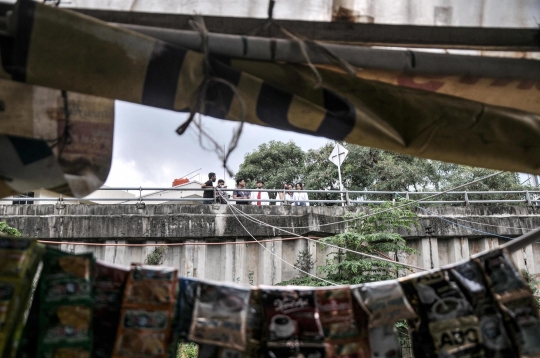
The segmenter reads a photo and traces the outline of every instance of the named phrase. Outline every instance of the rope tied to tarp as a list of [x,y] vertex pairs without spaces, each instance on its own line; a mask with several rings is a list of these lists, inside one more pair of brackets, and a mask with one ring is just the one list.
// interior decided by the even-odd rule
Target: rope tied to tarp
[[[219,158],[230,176],[234,176],[234,172],[226,165],[231,154],[237,146],[244,126],[246,113],[246,105],[239,90],[231,83],[221,78],[215,76],[210,59],[210,55],[208,43],[208,31],[205,25],[204,20],[201,16],[194,16],[194,19],[188,22],[194,30],[198,31],[201,37],[201,51],[204,57],[204,79],[196,91],[196,95],[190,108],[190,113],[188,118],[182,125],[177,128],[176,132],[181,135],[185,132],[192,122],[199,133],[199,142],[202,148],[209,151],[217,152]],[[206,96],[209,88],[213,83],[220,83],[230,88],[239,102],[240,106],[240,124],[234,132],[230,142],[228,150],[226,150],[203,128],[202,124],[201,113],[205,113],[205,104],[208,103]],[[206,147],[203,142],[203,138],[207,140],[212,144],[212,148]],[[195,119],[197,112],[199,116],[198,120]]]
[[[268,17],[266,22],[262,25],[252,30],[246,35],[258,35],[264,32],[270,35],[269,37],[273,37],[272,29],[275,27],[283,34],[294,41],[298,45],[307,65],[315,76],[315,83],[314,88],[317,89],[321,87],[323,82],[322,77],[316,67],[312,62],[308,53],[307,46],[319,52],[323,55],[331,60],[331,62],[342,68],[345,72],[352,76],[356,76],[356,72],[361,69],[353,66],[317,41],[309,39],[286,28],[274,20],[273,16],[273,12],[275,4],[275,0],[270,0],[268,7]],[[275,42],[271,42],[271,46],[275,46]],[[273,54],[276,49],[272,49]]]
[[61,135],[53,140],[49,140],[50,144],[49,148],[52,149],[58,146],[58,154],[57,156],[60,161],[63,152],[66,146],[72,144],[73,140],[71,133],[71,128],[70,115],[68,94],[66,90],[61,90],[62,104],[62,111],[64,119],[64,127]]

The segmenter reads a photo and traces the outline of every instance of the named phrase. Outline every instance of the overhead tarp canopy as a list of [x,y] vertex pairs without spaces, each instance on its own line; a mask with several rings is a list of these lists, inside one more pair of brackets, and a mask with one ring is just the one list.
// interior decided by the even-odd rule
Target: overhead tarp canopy
[[[250,123],[319,136],[403,153],[420,157],[489,168],[540,174],[540,114],[537,83],[523,83],[521,92],[509,87],[491,85],[502,79],[436,78],[415,78],[385,71],[364,69],[354,77],[333,66],[317,66],[323,85],[315,89],[313,71],[306,65],[212,57],[158,40],[84,15],[25,0],[19,2],[9,21],[8,33],[1,37],[2,75],[10,85],[13,81],[107,99],[118,99],[178,111],[190,112],[200,99],[200,89],[207,83],[204,105],[200,112],[209,116]],[[104,136],[90,127],[84,131],[87,140]],[[0,124],[0,134],[9,134]],[[17,190],[4,179],[7,186]]]

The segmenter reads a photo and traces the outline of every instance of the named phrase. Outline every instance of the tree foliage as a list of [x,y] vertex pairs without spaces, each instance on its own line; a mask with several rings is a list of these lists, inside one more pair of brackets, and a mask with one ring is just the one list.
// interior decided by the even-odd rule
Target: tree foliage
[[[424,159],[372,148],[358,146],[346,143],[340,143],[350,152],[341,167],[343,187],[350,191],[412,191],[416,192],[427,191],[443,191],[495,173],[495,171],[482,168],[476,168]],[[304,189],[319,190],[339,190],[339,184],[337,167],[328,160],[335,142],[329,142],[321,148],[304,151],[292,142],[285,143],[272,141],[261,145],[253,152],[247,154],[236,177],[241,177],[252,183],[247,187],[253,187],[256,179],[263,178],[266,183],[265,188],[281,188],[283,182],[304,182]],[[529,188],[519,183],[519,174],[506,172],[466,187],[458,191],[492,191],[525,190]],[[514,199],[517,195],[511,194],[482,196],[478,194],[471,194],[468,199]],[[309,199],[322,200],[340,200],[339,195],[332,193],[311,193]],[[369,200],[391,200],[393,196],[389,194],[369,195]],[[463,200],[463,196],[457,197],[449,194],[442,197],[447,200]],[[349,198],[353,200],[360,196],[351,194]]]
[[248,188],[255,187],[256,180],[261,179],[265,181],[265,187],[270,189],[277,188],[281,189],[284,182],[297,182],[302,178],[304,171],[305,154],[302,149],[291,141],[286,143],[275,141],[271,141],[260,145],[257,150],[246,154],[237,174],[235,175],[236,179],[241,178],[245,180]]
[[[328,256],[324,266],[319,266],[317,271],[329,281],[338,284],[355,284],[393,279],[411,270],[397,261],[398,256],[417,253],[413,248],[406,246],[406,242],[397,231],[410,228],[417,224],[417,216],[409,207],[400,207],[390,202],[380,205],[370,207],[369,216],[364,213],[346,215],[344,219],[356,219],[351,222],[347,231],[341,234],[322,239],[321,242],[350,250],[337,249]],[[329,284],[313,277],[298,277],[292,280],[283,282],[279,284],[318,286],[325,286]],[[379,257],[386,257],[396,262],[391,262],[378,260],[363,256],[350,251],[363,253]]]
[[21,235],[21,233],[16,229],[9,226],[8,226],[6,222],[0,222],[0,233],[2,233],[11,236],[20,237]]

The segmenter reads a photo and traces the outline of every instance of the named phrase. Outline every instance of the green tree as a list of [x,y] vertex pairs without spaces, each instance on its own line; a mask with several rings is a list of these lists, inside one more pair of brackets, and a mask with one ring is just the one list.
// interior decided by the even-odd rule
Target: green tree
[[[344,219],[358,219],[351,222],[347,231],[341,234],[319,240],[322,244],[326,243],[354,251],[376,256],[389,258],[395,262],[377,260],[348,251],[337,249],[328,256],[324,265],[318,267],[318,273],[325,275],[328,281],[338,284],[355,284],[393,279],[411,270],[395,260],[402,254],[414,254],[418,252],[407,245],[405,240],[399,233],[399,229],[407,229],[417,225],[417,216],[409,207],[398,207],[390,201],[384,204],[370,207],[367,217],[365,212],[352,215],[346,215]],[[328,286],[326,282],[309,277],[300,277],[280,283],[280,285]]]
[[254,188],[257,179],[261,179],[265,181],[265,187],[271,189],[281,189],[283,182],[296,182],[300,180],[304,171],[305,157],[303,150],[291,141],[286,143],[275,141],[271,141],[261,145],[254,151],[245,155],[244,160],[235,176],[236,179],[241,178],[245,179],[248,188]]
[[21,233],[16,229],[9,226],[8,226],[6,222],[0,222],[0,233],[2,233],[11,236],[20,237],[21,235]]
[[[341,166],[342,182],[347,191],[378,191],[403,192],[442,191],[486,176],[496,172],[491,170],[429,160],[381,150],[344,143],[339,143],[349,150],[348,156]],[[305,189],[318,190],[339,190],[339,184],[337,167],[328,159],[335,143],[330,141],[322,147],[304,152],[292,142],[284,143],[273,141],[262,145],[255,151],[247,154],[236,177],[241,177],[251,181],[253,187],[255,179],[264,178],[267,188],[281,188],[282,182],[303,182]],[[520,183],[518,173],[506,172],[459,190],[462,191],[494,191],[525,190],[529,188]],[[472,200],[495,199],[524,199],[518,194],[507,194],[489,195],[471,194],[468,198]],[[334,193],[310,193],[309,198],[316,200],[339,200],[340,196]],[[369,195],[366,200],[392,200],[393,194]],[[464,200],[463,196],[449,195],[440,198],[447,200]],[[350,193],[349,198],[354,201],[361,195]]]

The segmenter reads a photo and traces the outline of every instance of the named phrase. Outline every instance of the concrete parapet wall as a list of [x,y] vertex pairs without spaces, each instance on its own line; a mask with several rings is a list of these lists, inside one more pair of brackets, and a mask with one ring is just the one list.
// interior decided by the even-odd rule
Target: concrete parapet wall
[[[18,229],[26,236],[65,242],[60,247],[65,250],[75,252],[92,251],[98,259],[117,264],[128,265],[133,262],[143,262],[154,246],[135,247],[125,246],[85,246],[73,245],[68,242],[122,244],[143,243],[147,244],[166,243],[185,244],[166,248],[163,265],[178,267],[181,275],[248,284],[273,284],[296,277],[297,271],[278,258],[294,264],[300,251],[308,249],[317,265],[323,265],[331,249],[305,239],[288,240],[294,236],[276,229],[251,222],[239,215],[237,219],[231,209],[224,205],[190,205],[162,204],[138,208],[134,205],[0,205],[0,220]],[[515,237],[540,226],[540,213],[537,207],[514,206],[452,207],[429,207],[431,213],[461,224],[457,226],[419,209],[419,227],[400,232],[419,254],[399,257],[400,261],[427,268],[434,268],[465,259],[471,255],[497,246],[507,240],[486,234]],[[323,207],[235,206],[249,216],[299,235],[321,237],[343,232],[348,224],[342,220],[344,214],[367,211],[366,207]],[[540,273],[540,244],[534,244],[512,255],[520,268],[525,268],[532,273]],[[259,244],[253,241],[250,234],[259,240],[278,239]],[[241,220],[250,235],[237,221]]]

